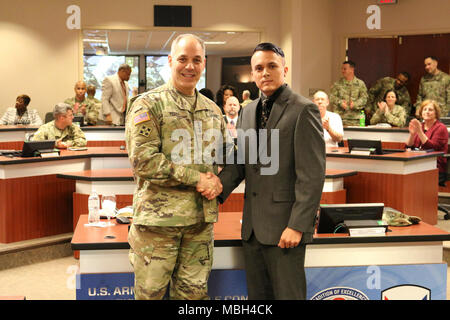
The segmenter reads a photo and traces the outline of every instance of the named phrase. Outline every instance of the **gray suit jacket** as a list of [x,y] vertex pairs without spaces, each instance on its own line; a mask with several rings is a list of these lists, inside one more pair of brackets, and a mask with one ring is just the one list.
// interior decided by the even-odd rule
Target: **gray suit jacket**
[[[124,125],[124,116],[122,110],[124,99],[123,92],[118,74],[114,74],[114,75],[107,77],[103,80],[102,87],[102,115],[111,114],[112,119],[112,123],[116,125]],[[127,82],[125,82],[126,91],[128,96],[129,88]]]
[[[245,150],[245,164],[238,164],[226,165],[219,176],[223,185],[223,191],[218,200],[223,202],[236,187],[245,179],[245,197],[242,228],[241,232],[243,240],[248,240],[253,232],[260,243],[268,245],[277,245],[285,228],[288,227],[303,232],[302,243],[311,243],[316,213],[319,206],[325,175],[325,147],[320,114],[318,108],[309,100],[293,92],[290,88],[286,87],[274,102],[266,129],[279,129],[279,147],[277,151],[276,144],[271,144],[271,136],[269,132],[267,139],[259,139],[259,152],[275,152],[279,153],[279,168],[275,174],[263,175],[261,170],[271,166],[261,164],[262,160],[255,164],[249,156],[249,143],[244,143],[241,134],[238,138],[238,150]],[[257,128],[257,120],[256,111],[259,100],[258,98],[243,109],[237,127],[245,131]]]

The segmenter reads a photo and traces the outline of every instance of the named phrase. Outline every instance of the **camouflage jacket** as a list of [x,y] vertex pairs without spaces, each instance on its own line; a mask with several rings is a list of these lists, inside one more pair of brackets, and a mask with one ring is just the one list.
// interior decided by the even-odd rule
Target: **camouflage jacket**
[[[69,104],[73,109],[75,105],[75,104],[79,102],[79,106],[77,110],[72,109],[74,110],[73,111],[74,116],[83,116],[85,117],[85,121],[90,124],[96,124],[98,120],[99,113],[99,109],[97,105],[90,100],[86,99],[82,101],[77,101],[76,97],[72,97],[65,100],[64,103]],[[81,109],[82,105],[86,107],[86,115],[82,114]]]
[[371,113],[375,113],[378,109],[377,103],[384,100],[383,99],[386,92],[394,89],[397,95],[397,99],[396,104],[402,106],[406,112],[407,115],[409,115],[411,110],[411,102],[410,95],[407,88],[404,86],[398,89],[395,89],[395,83],[396,79],[389,77],[385,77],[380,79],[369,89],[368,94],[368,99],[367,108],[370,109]]
[[[212,172],[218,174],[218,167],[211,161],[203,161],[198,158],[199,152],[195,152],[200,145],[202,154],[210,144],[210,140],[204,136],[211,128],[219,131],[223,138],[227,133],[226,126],[221,113],[217,105],[196,91],[197,100],[195,110],[184,96],[178,92],[170,82],[136,97],[127,114],[125,131],[126,141],[129,157],[137,185],[133,200],[133,223],[140,225],[159,226],[186,226],[195,224],[203,221],[208,223],[217,221],[218,207],[216,199],[209,201],[196,191],[196,186],[199,181],[200,173]],[[195,145],[199,141],[204,143]]]
[[[359,122],[359,118],[362,110],[366,107],[368,95],[366,86],[364,82],[356,77],[350,81],[348,81],[343,78],[337,81],[332,87],[330,93],[330,103],[333,107],[335,112],[339,114],[343,120],[344,124],[348,123],[348,120],[360,123]],[[348,106],[346,111],[342,106],[342,101],[346,101]],[[354,106],[350,110],[350,101],[353,101]]]
[[392,111],[386,115],[377,107],[378,108],[376,112],[373,115],[370,121],[370,125],[374,125],[378,123],[388,123],[392,125],[393,126],[400,127],[404,127],[406,123],[407,116],[405,111],[403,107],[398,105],[395,105]]
[[62,142],[71,142],[73,147],[83,147],[87,145],[87,142],[83,131],[77,125],[73,124],[67,127],[63,130],[58,129],[55,125],[55,120],[54,120],[41,126],[38,130],[33,136],[32,141],[53,140],[57,140],[62,139]]
[[425,100],[430,99],[434,100],[440,104],[441,110],[441,116],[446,116],[450,110],[450,76],[444,72],[440,71],[437,75],[433,75],[427,74],[420,79],[419,89],[415,106],[417,111],[419,108],[421,103]]

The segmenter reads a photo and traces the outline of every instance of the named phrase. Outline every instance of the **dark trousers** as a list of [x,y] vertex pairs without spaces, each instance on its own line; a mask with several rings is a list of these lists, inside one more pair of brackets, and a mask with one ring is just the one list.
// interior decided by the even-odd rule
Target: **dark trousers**
[[295,248],[282,249],[277,246],[262,245],[253,234],[248,241],[243,241],[244,257],[247,281],[248,297],[251,300],[306,300],[306,280],[304,268],[305,250],[305,245],[301,244]]

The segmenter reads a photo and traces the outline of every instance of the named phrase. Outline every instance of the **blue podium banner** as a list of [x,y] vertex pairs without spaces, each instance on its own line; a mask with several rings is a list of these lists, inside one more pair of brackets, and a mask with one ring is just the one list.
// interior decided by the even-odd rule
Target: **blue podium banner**
[[[329,267],[306,268],[307,288],[307,299],[312,300],[446,300],[447,270],[447,263],[437,264],[377,266]],[[99,300],[134,299],[134,273],[111,273],[109,274],[77,274],[76,300]],[[248,300],[245,270],[212,270],[208,285],[208,294],[212,300]]]
[[447,264],[441,264],[406,265],[378,266],[342,267],[328,267],[306,268],[307,286],[307,299],[314,300],[446,300]]

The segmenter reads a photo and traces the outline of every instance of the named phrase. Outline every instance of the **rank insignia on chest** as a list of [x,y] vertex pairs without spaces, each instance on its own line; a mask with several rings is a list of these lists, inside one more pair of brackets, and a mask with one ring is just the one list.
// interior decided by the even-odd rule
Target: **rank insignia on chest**
[[144,126],[141,127],[139,133],[141,135],[147,137],[150,135],[151,129],[151,128],[144,125]]
[[146,121],[149,121],[150,119],[149,113],[148,112],[144,112],[135,116],[133,120],[134,124],[136,125]]

